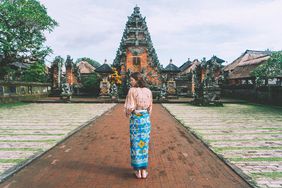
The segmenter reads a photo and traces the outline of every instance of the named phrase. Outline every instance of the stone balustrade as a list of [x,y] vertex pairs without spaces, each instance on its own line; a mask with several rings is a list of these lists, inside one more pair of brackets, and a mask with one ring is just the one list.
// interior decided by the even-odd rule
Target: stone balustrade
[[51,84],[47,83],[29,82],[9,81],[1,81],[0,79],[0,103],[4,103],[8,102],[17,101],[21,98],[25,97],[42,96],[47,96],[49,93],[51,89]]

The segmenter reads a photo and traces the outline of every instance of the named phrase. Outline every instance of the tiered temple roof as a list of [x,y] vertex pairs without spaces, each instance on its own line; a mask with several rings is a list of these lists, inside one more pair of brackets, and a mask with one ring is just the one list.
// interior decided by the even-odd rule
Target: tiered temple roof
[[166,68],[162,70],[162,72],[169,73],[177,73],[181,71],[177,66],[172,63],[172,60],[170,60],[170,63],[165,67]]
[[145,20],[140,13],[140,8],[136,6],[134,9],[134,11],[128,19],[121,41],[114,60],[113,65],[114,67],[118,68],[124,63],[124,59],[126,56],[126,51],[127,47],[136,46],[142,46],[147,48],[148,54],[152,59],[151,66],[158,67],[156,68],[160,69],[160,65],[157,54],[153,46],[148,28]]
[[212,58],[211,59],[207,61],[207,63],[211,63],[215,62],[216,63],[221,64],[226,61],[222,59],[221,59],[216,56],[212,56]]
[[95,71],[95,67],[94,67],[89,63],[86,61],[82,61],[78,63],[78,67],[81,74],[90,74],[94,72]]
[[113,73],[113,71],[111,67],[106,63],[105,63],[99,67],[95,70],[95,72],[100,73],[111,73],[109,74]]
[[190,67],[192,65],[192,61],[191,63],[190,58],[187,58],[189,59],[178,68],[182,71],[183,71]]

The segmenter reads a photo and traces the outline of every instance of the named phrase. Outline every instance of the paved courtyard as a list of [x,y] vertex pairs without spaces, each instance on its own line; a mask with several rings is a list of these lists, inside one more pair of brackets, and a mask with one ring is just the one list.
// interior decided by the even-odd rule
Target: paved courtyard
[[52,104],[30,104],[9,108],[0,108],[0,180],[10,173],[14,171],[20,164],[24,164],[28,159],[36,157],[70,135],[77,129],[86,124],[93,121],[97,117],[101,115],[116,104],[60,104],[54,103]]
[[[131,176],[127,174],[128,168],[124,168],[129,161],[128,156],[124,160],[116,156],[124,152],[128,146],[126,130],[127,121],[122,114],[122,104],[113,113],[109,110],[116,104],[52,104],[31,104],[10,108],[0,108],[0,179],[4,178],[30,159],[37,157],[73,133],[78,129],[90,123],[95,126],[86,130],[78,138],[71,136],[73,144],[67,144],[66,140],[54,148],[53,154],[45,153],[42,159],[27,169],[35,176],[33,169],[45,169],[46,161],[50,162],[50,170],[56,170],[56,174],[62,171],[67,174],[61,178],[72,176],[63,166],[57,169],[56,164],[67,156],[78,155],[77,159],[81,160],[82,155],[87,155],[90,164],[111,159],[113,163],[108,165],[114,167],[116,162],[122,162],[117,169],[121,169],[127,182]],[[257,105],[235,104],[226,104],[222,107],[197,107],[186,104],[163,104],[182,124],[201,139],[216,153],[223,158],[238,172],[249,181],[262,187],[282,187],[282,109]],[[214,157],[207,160],[208,153],[203,156],[202,152],[206,153],[204,147],[192,144],[197,141],[179,129],[178,125],[171,121],[171,117],[158,105],[154,105],[152,139],[152,166],[150,170],[154,174],[158,174],[163,178],[159,179],[154,175],[150,181],[139,185],[146,186],[151,183],[157,186],[165,186],[165,181],[169,181],[173,186],[180,177],[184,178],[181,187],[190,184],[198,185],[223,186],[216,181],[211,182],[207,179],[196,179],[209,174],[220,179],[220,169],[225,165],[218,163],[215,168],[207,164],[201,164],[201,161],[214,163]],[[113,172],[102,178],[98,174],[102,172],[105,176],[108,171],[101,166],[97,166],[90,172],[95,172],[95,180],[97,185],[102,186],[103,179],[114,180]],[[109,186],[116,181],[120,187],[125,186],[117,176],[116,180],[107,182]],[[106,115],[102,117],[97,125],[94,120],[108,110]],[[100,140],[90,139],[93,130]],[[84,149],[93,144],[99,146],[89,151]],[[111,147],[113,143],[123,145],[119,151],[116,146]],[[79,180],[80,174],[75,181],[75,185],[82,184]],[[182,173],[188,173],[187,177],[179,175],[178,170]],[[178,134],[182,135],[186,140],[180,139]],[[130,179],[129,184],[136,186]],[[22,178],[26,176],[23,169]],[[87,183],[92,184],[91,177]],[[87,147],[80,148],[82,143]],[[67,161],[61,165],[69,165]],[[63,187],[67,184],[57,184]],[[97,159],[93,158],[94,152]],[[172,129],[175,125],[178,129]],[[46,188],[50,184],[44,184]]]
[[225,104],[224,107],[198,107],[185,104],[163,104],[175,117],[191,131],[195,133],[200,138],[215,152],[227,160],[238,172],[242,172],[256,182],[261,187],[282,187],[282,108],[269,107],[258,105],[234,104]]
[[250,186],[216,156],[199,140],[192,135],[178,122],[159,104],[153,104],[152,125],[149,155],[149,177],[145,180],[140,180],[136,179],[130,166],[129,120],[125,117],[122,104],[118,104],[96,120],[50,150],[6,181],[0,184],[0,188],[95,188],[130,188],[134,187],[143,188],[169,188],[173,187],[182,188],[249,188]]

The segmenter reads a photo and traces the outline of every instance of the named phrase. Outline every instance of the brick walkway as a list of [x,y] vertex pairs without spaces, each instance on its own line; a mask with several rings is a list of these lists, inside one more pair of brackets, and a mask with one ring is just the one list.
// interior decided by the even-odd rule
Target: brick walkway
[[231,188],[236,187],[240,188],[249,187],[243,180],[213,154],[198,140],[191,135],[186,133],[185,129],[180,125],[177,122],[161,105],[154,105],[152,120],[152,127],[150,148],[149,175],[148,179],[144,180],[138,180],[134,178],[130,167],[128,121],[123,115],[123,109],[122,105],[117,105],[113,110],[108,112],[103,116],[99,118],[89,126],[83,129],[64,142],[54,148],[9,179],[0,185],[1,188],[60,188],[65,187],[69,188],[104,187],[160,187],[221,188]]

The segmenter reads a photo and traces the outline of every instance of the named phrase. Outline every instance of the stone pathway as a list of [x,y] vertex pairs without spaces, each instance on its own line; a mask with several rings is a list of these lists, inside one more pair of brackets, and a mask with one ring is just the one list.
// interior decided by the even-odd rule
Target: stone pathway
[[257,105],[237,104],[225,104],[224,107],[198,107],[185,104],[163,104],[175,117],[177,119],[192,132],[193,132],[206,143],[208,144],[213,151],[222,156],[229,161],[231,165],[235,165],[235,170],[237,166],[247,175],[261,187],[269,188],[270,187],[282,187],[282,108],[275,108]]
[[10,108],[0,108],[0,180],[16,169],[20,165],[24,164],[28,159],[36,157],[62,140],[72,133],[78,128],[88,122],[93,120],[115,105],[116,104],[57,104],[31,104]]
[[0,188],[95,188],[115,188],[113,187],[128,188],[136,187],[141,188],[169,188],[173,187],[180,188],[249,188],[250,186],[216,156],[199,140],[192,135],[180,124],[160,105],[153,105],[151,138],[150,142],[149,159],[149,177],[145,180],[137,180],[134,176],[130,164],[129,120],[125,117],[122,104],[119,104],[99,118],[90,125],[85,127],[46,153],[10,178],[6,181],[0,184]]

